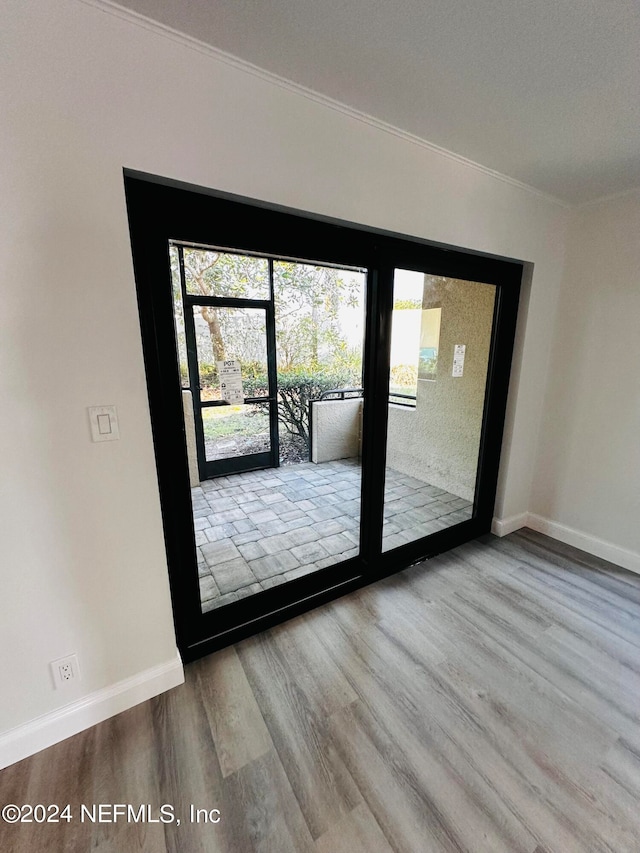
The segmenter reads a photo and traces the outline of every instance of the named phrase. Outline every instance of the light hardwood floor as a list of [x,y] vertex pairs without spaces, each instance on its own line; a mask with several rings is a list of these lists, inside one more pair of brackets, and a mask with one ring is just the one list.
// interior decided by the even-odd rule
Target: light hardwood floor
[[[487,536],[188,666],[186,684],[0,773],[0,803],[70,803],[77,816],[80,803],[173,804],[182,825],[71,823],[0,827],[0,850],[15,853],[67,850],[76,853],[200,853],[207,850],[228,853],[311,851],[318,853],[439,853],[444,850],[486,853],[638,853],[640,841],[640,577],[526,530],[500,540]],[[219,825],[189,823],[189,806],[221,810]]]

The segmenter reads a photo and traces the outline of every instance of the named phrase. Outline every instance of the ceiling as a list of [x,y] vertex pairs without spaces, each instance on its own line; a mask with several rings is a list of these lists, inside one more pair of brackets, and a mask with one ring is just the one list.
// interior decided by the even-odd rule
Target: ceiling
[[293,82],[306,87],[446,149],[570,203],[580,203],[640,186],[640,0],[345,0],[117,0],[122,5]]

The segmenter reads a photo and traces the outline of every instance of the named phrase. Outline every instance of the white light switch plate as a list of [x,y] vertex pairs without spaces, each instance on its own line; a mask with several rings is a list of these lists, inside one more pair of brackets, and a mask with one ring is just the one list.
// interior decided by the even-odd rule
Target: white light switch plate
[[112,405],[110,406],[88,407],[92,438],[94,442],[110,441],[119,439],[119,431],[116,407]]

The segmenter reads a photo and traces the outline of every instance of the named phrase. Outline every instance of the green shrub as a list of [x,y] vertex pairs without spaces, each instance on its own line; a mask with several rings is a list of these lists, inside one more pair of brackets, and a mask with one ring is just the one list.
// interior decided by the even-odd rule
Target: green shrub
[[348,387],[357,387],[361,380],[348,371],[319,371],[303,368],[278,372],[278,418],[290,434],[301,436],[308,448],[309,444],[309,402],[320,397],[326,391]]
[[[206,362],[200,361],[199,366],[200,383],[204,386],[218,387],[218,373],[216,364],[211,362]],[[246,362],[242,364],[242,373],[244,382],[264,379],[263,368],[259,362]],[[180,373],[183,387],[189,386],[189,381],[188,368],[186,363],[180,362]]]
[[390,371],[390,383],[394,386],[411,389],[415,389],[417,385],[418,373],[417,365],[394,365]]
[[217,366],[212,363],[200,362],[199,367],[200,380],[201,384],[209,386],[217,386],[218,380]]
[[418,299],[399,299],[394,301],[393,306],[393,310],[414,310],[422,308],[422,300]]
[[[278,420],[290,434],[298,436],[309,446],[309,402],[320,397],[325,391],[350,387],[359,387],[361,383],[360,363],[342,364],[338,367],[324,368],[307,366],[282,370],[278,371]],[[245,397],[268,396],[268,382],[267,375],[258,363],[242,364],[243,388]],[[199,368],[202,385],[218,386],[217,370],[215,364],[201,363]],[[256,412],[264,412],[264,407],[256,407]],[[182,379],[188,385],[188,376]]]
[[[326,391],[348,387],[359,387],[361,380],[359,376],[354,370],[316,369],[309,367],[302,367],[278,371],[278,420],[290,434],[299,436],[309,447],[309,402],[320,397]],[[265,374],[258,374],[252,377],[243,377],[244,396],[259,396],[267,393],[267,379]]]

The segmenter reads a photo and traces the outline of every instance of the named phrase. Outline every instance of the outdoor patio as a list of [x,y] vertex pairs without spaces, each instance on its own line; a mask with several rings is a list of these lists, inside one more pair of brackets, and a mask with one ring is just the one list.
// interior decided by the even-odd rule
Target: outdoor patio
[[[358,459],[346,459],[318,464],[306,463],[232,475],[209,480],[192,489],[192,495],[202,607],[204,612],[355,556],[358,552],[361,468]],[[385,497],[384,551],[470,518],[472,508],[469,502],[443,490],[388,468]]]

